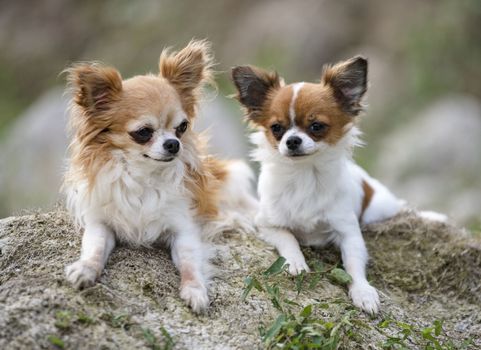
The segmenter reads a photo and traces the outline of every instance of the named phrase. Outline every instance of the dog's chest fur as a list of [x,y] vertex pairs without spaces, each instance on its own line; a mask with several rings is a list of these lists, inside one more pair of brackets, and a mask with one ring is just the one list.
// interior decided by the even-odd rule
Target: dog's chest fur
[[133,168],[120,163],[106,167],[100,172],[90,197],[85,193],[85,189],[79,188],[73,202],[75,209],[85,221],[93,219],[102,221],[114,230],[116,236],[119,240],[135,245],[149,245],[160,239],[168,240],[171,232],[181,224],[190,213],[191,202],[190,197],[183,185],[183,165],[179,163],[178,167],[174,165],[158,171],[146,174],[140,170],[134,173],[128,170]]
[[257,218],[258,224],[284,227],[294,234],[302,245],[323,245],[335,239],[335,233],[330,223],[341,215],[357,214],[360,210],[361,186],[353,171],[353,166],[348,159],[328,163],[314,162],[309,164],[301,163],[290,164],[270,162],[262,164],[258,190],[261,202],[261,210]]
[[295,232],[309,233],[315,231],[329,231],[328,220],[329,205],[333,203],[339,195],[339,181],[336,169],[323,169],[319,166],[313,165],[288,166],[276,164],[264,164],[259,179],[259,193],[261,200],[262,215],[272,224],[289,228]]

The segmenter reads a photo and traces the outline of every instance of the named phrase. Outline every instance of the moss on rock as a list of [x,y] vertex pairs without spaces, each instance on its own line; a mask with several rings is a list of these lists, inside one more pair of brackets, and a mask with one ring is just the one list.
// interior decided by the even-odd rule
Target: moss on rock
[[[167,252],[162,248],[136,249],[120,246],[115,249],[98,284],[83,291],[75,291],[64,279],[64,266],[78,258],[80,239],[65,212],[59,211],[9,218],[0,221],[0,338],[1,349],[46,348],[112,349],[123,348],[230,349],[251,349],[264,347],[259,334],[259,325],[272,323],[279,314],[267,293],[252,291],[244,301],[242,297],[245,277],[258,275],[277,259],[276,251],[254,238],[233,233],[219,237],[214,262],[218,271],[210,290],[212,304],[206,315],[193,315],[178,297],[179,278]],[[470,238],[469,234],[450,225],[424,221],[407,212],[384,223],[370,225],[363,228],[372,259],[369,274],[373,284],[381,291],[382,313],[375,319],[358,312],[350,324],[350,331],[340,336],[338,348],[380,348],[395,330],[388,327],[382,331],[378,326],[381,321],[388,318],[427,328],[434,320],[444,319],[447,336],[456,341],[470,338],[473,348],[481,346],[481,301],[480,288],[481,266],[480,241]],[[281,295],[303,307],[310,304],[322,305],[312,313],[318,318],[339,320],[352,310],[345,288],[332,283],[328,276],[321,275],[314,288],[296,290],[298,281],[284,274],[278,274],[272,278],[279,286]],[[332,266],[339,264],[339,255],[335,250],[305,248],[305,253],[311,265],[322,264]],[[413,338],[409,340],[414,348],[423,346]]]

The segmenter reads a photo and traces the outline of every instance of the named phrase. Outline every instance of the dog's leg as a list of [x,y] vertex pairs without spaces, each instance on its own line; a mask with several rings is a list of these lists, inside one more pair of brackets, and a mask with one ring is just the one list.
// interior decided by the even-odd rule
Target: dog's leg
[[81,256],[79,260],[67,266],[65,270],[67,279],[76,288],[84,288],[93,285],[95,281],[101,274],[111,252],[115,245],[115,237],[113,231],[105,225],[100,223],[87,224],[82,238]]
[[373,315],[377,313],[380,305],[378,293],[375,288],[370,285],[366,278],[365,268],[368,260],[368,254],[356,216],[354,214],[348,218],[344,217],[338,217],[330,222],[333,227],[340,235],[337,241],[341,250],[343,264],[346,271],[352,278],[352,282],[349,288],[349,293],[354,305]]
[[200,238],[200,229],[193,223],[189,224],[184,224],[178,228],[173,238],[171,249],[173,262],[179,271],[181,280],[180,285],[180,297],[191,307],[194,312],[202,312],[208,307],[209,303],[207,288],[207,282],[203,272],[208,262],[203,249],[203,244]]
[[294,235],[285,229],[268,227],[259,227],[259,234],[261,239],[275,247],[278,251],[280,255],[286,259],[286,264],[289,264],[289,273],[293,275],[297,275],[304,271],[308,272],[309,268],[302,253],[298,242]]

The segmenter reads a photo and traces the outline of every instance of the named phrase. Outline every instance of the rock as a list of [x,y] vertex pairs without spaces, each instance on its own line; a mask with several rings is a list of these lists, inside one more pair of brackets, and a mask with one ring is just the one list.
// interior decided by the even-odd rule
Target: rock
[[[95,348],[111,349],[152,348],[174,344],[174,349],[252,349],[264,347],[258,328],[263,325],[268,328],[281,313],[273,304],[274,294],[253,289],[246,298],[242,299],[245,277],[250,276],[279,289],[279,300],[286,315],[298,315],[304,306],[312,305],[312,317],[324,322],[333,322],[325,334],[333,334],[332,326],[338,326],[334,337],[340,348],[364,348],[381,349],[383,344],[403,330],[390,319],[412,325],[413,332],[407,341],[409,347],[420,348],[427,344],[420,332],[436,320],[444,319],[443,332],[437,339],[443,343],[450,340],[459,345],[463,339],[472,338],[472,349],[481,347],[481,297],[479,282],[481,275],[481,243],[453,225],[424,221],[408,211],[384,223],[375,224],[362,228],[373,260],[369,271],[372,282],[381,292],[382,314],[373,319],[352,308],[345,287],[332,284],[326,273],[318,272],[337,266],[340,256],[333,250],[304,249],[307,260],[316,272],[304,277],[311,283],[318,277],[318,282],[312,289],[307,282],[296,292],[300,281],[281,273],[267,278],[261,273],[278,258],[273,250],[253,237],[230,233],[216,239],[217,253],[213,262],[218,270],[210,290],[212,304],[207,314],[198,316],[191,313],[178,296],[179,277],[166,251],[162,248],[136,249],[120,246],[115,249],[98,284],[82,291],[76,291],[65,282],[63,267],[78,258],[80,239],[65,212],[58,210],[53,212],[5,219],[0,221],[0,241],[4,242],[0,252],[0,349],[52,348],[54,344],[62,344],[64,348],[90,349]],[[298,304],[286,304],[285,297]]]
[[0,171],[0,216],[8,215],[23,208],[39,208],[51,207],[57,199],[63,171],[67,144],[66,129],[66,111],[68,103],[61,89],[57,88],[49,91],[43,95],[35,102],[20,116],[16,120],[14,124],[7,132],[1,144],[0,162],[1,166]]
[[435,102],[405,124],[397,127],[380,142],[382,146],[372,173],[379,176],[393,191],[413,204],[423,208],[441,211],[463,222],[479,219],[479,209],[481,205],[481,158],[479,154],[481,147],[481,102],[473,98],[462,96],[446,96]]

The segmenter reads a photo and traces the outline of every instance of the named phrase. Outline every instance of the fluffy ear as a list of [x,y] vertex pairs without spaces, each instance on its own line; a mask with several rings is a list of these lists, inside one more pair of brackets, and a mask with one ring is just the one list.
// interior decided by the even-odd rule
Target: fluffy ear
[[279,88],[281,85],[280,79],[277,72],[269,72],[253,66],[238,66],[233,68],[231,73],[233,81],[238,91],[237,98],[246,109],[250,120],[254,121],[260,117],[262,109],[269,93],[274,90]]
[[118,99],[122,89],[122,79],[120,73],[115,69],[110,67],[106,67],[93,63],[82,63],[73,66],[66,70],[68,83],[69,87],[73,94],[73,100],[78,106],[82,107],[85,112],[90,115],[94,115],[109,109],[112,102]]
[[213,83],[212,72],[213,59],[210,52],[210,43],[205,40],[198,41],[192,40],[186,47],[177,52],[169,52],[169,49],[164,49],[160,56],[159,65],[160,75],[169,81],[175,87],[182,99],[182,102],[187,114],[194,116],[195,110],[203,85],[207,83]]
[[322,81],[325,85],[330,85],[332,88],[336,99],[346,113],[356,117],[362,110],[362,106],[361,101],[363,96],[367,90],[367,74],[368,62],[364,57],[357,56],[346,61],[337,64],[333,66],[327,66],[323,68]]

